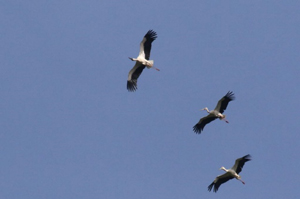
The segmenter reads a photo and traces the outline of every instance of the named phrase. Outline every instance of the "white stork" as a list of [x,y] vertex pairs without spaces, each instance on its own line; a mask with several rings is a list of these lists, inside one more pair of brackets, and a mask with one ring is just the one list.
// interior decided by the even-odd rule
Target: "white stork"
[[158,71],[160,70],[154,67],[153,66],[153,60],[149,60],[150,56],[151,46],[152,42],[157,38],[157,34],[154,30],[149,30],[144,37],[140,44],[140,50],[139,54],[137,58],[132,58],[128,57],[133,61],[137,61],[136,62],[133,68],[129,71],[127,83],[127,87],[128,91],[135,91],[137,88],[137,80],[140,75],[146,66],[148,68],[153,68]]
[[223,98],[219,100],[217,105],[214,110],[209,111],[207,107],[206,107],[200,110],[206,110],[209,114],[205,117],[201,118],[197,124],[193,127],[194,132],[198,134],[200,134],[203,129],[204,129],[205,125],[218,118],[221,120],[223,120],[227,123],[230,123],[225,119],[226,115],[222,113],[226,110],[227,107],[229,102],[235,99],[234,94],[234,93],[230,91],[223,97]]
[[217,192],[220,186],[224,183],[231,179],[235,178],[245,184],[245,182],[241,180],[241,176],[237,174],[239,174],[242,170],[243,166],[244,166],[245,162],[250,161],[251,156],[249,154],[245,156],[236,160],[234,166],[230,169],[227,170],[227,169],[222,166],[219,170],[223,170],[227,173],[217,176],[215,179],[208,187],[208,192],[209,190],[210,192],[214,185],[214,187],[213,191],[216,192]]

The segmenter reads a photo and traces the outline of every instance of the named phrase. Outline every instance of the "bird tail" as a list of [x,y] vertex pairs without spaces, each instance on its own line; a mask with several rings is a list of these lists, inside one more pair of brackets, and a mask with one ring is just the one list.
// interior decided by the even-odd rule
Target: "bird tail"
[[151,68],[153,66],[154,62],[153,60],[148,60],[146,64],[147,68]]
[[226,116],[227,115],[223,114],[223,117],[218,119],[223,120],[227,123],[230,123],[228,122],[230,121],[226,120]]
[[220,120],[222,120],[226,118],[226,115],[224,114],[221,115],[224,117],[219,117]]

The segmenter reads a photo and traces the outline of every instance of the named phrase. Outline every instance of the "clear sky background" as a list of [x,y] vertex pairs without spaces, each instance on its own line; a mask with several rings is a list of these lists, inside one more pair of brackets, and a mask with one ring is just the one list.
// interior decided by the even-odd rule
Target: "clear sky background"
[[[47,0],[10,0],[0,2],[0,42],[1,46],[0,61],[0,199],[50,199],[57,198],[70,199],[95,198],[122,199],[142,199],[223,198],[266,199],[299,198],[299,157],[300,149],[299,140],[300,56],[300,1],[257,1],[205,1],[191,0],[179,1],[143,0],[135,1],[93,0],[87,1]],[[160,72],[146,68],[138,80],[138,90],[133,93],[126,91],[127,74],[134,64],[128,57],[137,57],[140,43],[148,29],[154,29],[158,35],[152,46],[151,58]],[[195,134],[191,129],[206,113],[199,109],[206,107],[213,109],[219,99],[230,90],[236,94],[236,100],[230,103],[225,113],[230,124],[217,120],[207,125],[201,135]],[[241,174],[246,186],[234,179],[222,185],[217,193],[207,192],[207,186],[224,171],[217,170],[222,166],[230,168],[236,159],[250,153],[254,159],[246,164]]]

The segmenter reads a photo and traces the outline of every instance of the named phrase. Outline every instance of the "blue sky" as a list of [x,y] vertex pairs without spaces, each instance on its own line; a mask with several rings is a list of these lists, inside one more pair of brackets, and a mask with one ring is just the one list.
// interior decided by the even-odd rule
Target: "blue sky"
[[[278,199],[299,197],[298,181],[299,153],[299,118],[297,110],[300,96],[299,87],[300,2],[296,1],[171,1],[115,1],[111,0],[95,1],[48,1],[42,0],[22,1],[12,0],[0,2],[1,47],[0,100],[0,198],[6,199],[59,198],[69,199],[80,198],[128,198],[132,199],[173,198],[271,198]],[[149,29],[155,30],[159,36],[152,44],[151,58],[160,72],[146,68],[138,80],[138,90],[132,94],[126,90],[127,74],[135,63],[127,59],[138,55],[140,41]],[[218,100],[230,90],[236,94],[236,100],[230,103],[225,113],[230,123],[215,121],[206,126],[201,136],[193,133],[192,128],[206,113],[199,110],[205,107],[214,108]],[[224,171],[217,170],[222,166],[230,169],[235,159],[250,153],[254,159],[246,164],[241,174],[246,186],[234,179],[221,186],[218,193],[207,192],[207,186]]]

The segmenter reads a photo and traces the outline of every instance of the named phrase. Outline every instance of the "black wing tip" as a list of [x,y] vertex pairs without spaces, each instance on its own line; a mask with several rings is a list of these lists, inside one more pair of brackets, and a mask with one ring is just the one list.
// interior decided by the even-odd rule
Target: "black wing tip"
[[146,33],[146,36],[145,34],[146,39],[152,39],[152,41],[156,39],[157,37],[157,33],[151,29]]
[[137,84],[135,82],[131,81],[127,81],[127,89],[129,92],[133,92],[137,90]]
[[218,190],[218,188],[216,187],[214,182],[212,182],[208,187],[208,191],[211,191],[213,188],[213,192],[217,192]]
[[243,159],[244,161],[245,159],[245,163],[247,161],[251,161],[251,157],[252,158],[250,154],[248,154],[242,157]]
[[201,134],[201,131],[204,129],[198,124],[197,124],[193,126],[193,131],[197,134]]
[[228,91],[226,95],[224,96],[230,100],[230,101],[235,100],[235,96],[233,92],[234,91]]
[[211,191],[212,187],[213,189],[214,182],[212,183],[208,186],[208,191]]

